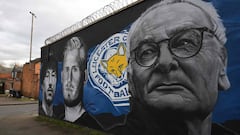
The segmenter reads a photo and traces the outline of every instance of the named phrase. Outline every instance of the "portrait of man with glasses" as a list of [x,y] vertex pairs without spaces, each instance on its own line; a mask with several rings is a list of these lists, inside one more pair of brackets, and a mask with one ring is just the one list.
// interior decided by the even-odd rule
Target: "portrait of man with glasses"
[[226,73],[227,61],[227,51],[224,45],[226,42],[225,29],[220,18],[215,9],[211,4],[200,0],[163,0],[149,8],[134,22],[129,31],[127,48],[129,65],[128,70],[128,77],[129,89],[131,96],[131,110],[126,125],[126,133],[120,132],[116,134],[129,134],[154,135],[158,134],[167,135],[231,135],[235,133],[218,124],[212,124],[212,112],[217,101],[218,93],[219,90],[226,90],[231,86]]

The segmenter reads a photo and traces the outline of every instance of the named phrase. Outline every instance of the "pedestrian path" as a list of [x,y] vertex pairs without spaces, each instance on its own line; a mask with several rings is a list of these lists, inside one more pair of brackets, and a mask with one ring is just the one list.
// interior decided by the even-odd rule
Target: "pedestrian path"
[[11,97],[7,95],[3,94],[0,94],[0,106],[13,105],[17,105],[32,104],[36,104],[39,102],[35,99],[25,97],[19,98]]
[[54,122],[53,123],[54,119],[47,118],[38,116],[38,101],[33,99],[25,98],[17,99],[19,98],[9,97],[5,95],[1,94],[0,95],[0,135],[108,135],[108,134],[95,130],[80,126],[77,128],[74,126],[69,126],[70,123],[66,123],[58,121]]
[[36,115],[19,115],[15,116],[6,118],[0,118],[0,135],[108,135],[108,134],[97,131],[91,129],[85,128],[78,128],[60,125],[50,122],[39,119]]

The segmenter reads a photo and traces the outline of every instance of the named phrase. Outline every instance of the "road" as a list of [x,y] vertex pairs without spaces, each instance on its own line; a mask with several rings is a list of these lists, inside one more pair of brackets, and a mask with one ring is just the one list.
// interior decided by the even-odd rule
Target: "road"
[[11,117],[19,115],[25,115],[36,116],[38,113],[38,104],[27,104],[23,105],[14,105],[4,106],[0,106],[0,118],[4,118]]
[[37,110],[38,112],[38,104],[25,104],[23,105],[14,105],[0,106],[0,135],[51,135],[81,135],[77,129],[73,129],[65,127],[59,127],[50,123],[36,120],[36,119],[38,115]]
[[20,105],[8,105],[0,106],[0,135],[29,135],[34,133],[35,131],[32,130],[31,127],[38,126],[37,122],[33,119],[36,118],[38,109],[38,104],[22,104]]
[[[24,103],[16,105],[5,105],[7,104],[16,103],[16,101],[11,99],[4,100],[2,99],[6,97],[0,97],[0,98],[2,102],[0,102],[0,135],[97,135],[95,134],[103,135],[107,135],[105,134],[99,134],[99,130],[96,134],[96,130],[91,130],[87,128],[83,129],[71,128],[67,126],[61,126],[45,121],[37,120],[38,112],[38,106],[37,102],[32,104],[33,103],[29,104]],[[3,105],[3,101],[8,102]]]

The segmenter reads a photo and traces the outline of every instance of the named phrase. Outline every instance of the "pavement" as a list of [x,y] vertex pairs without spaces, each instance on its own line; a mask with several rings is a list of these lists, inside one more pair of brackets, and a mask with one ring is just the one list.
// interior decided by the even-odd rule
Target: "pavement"
[[32,104],[38,104],[38,101],[36,99],[24,97],[20,98],[11,97],[11,96],[4,94],[0,94],[0,106],[16,105]]
[[38,101],[33,99],[24,97],[22,98],[18,98],[10,97],[6,95],[2,94],[0,94],[0,135],[44,135],[97,135],[106,135],[108,134],[104,133],[91,129],[84,127],[77,128],[66,124],[57,124],[50,121],[42,118],[38,116]]

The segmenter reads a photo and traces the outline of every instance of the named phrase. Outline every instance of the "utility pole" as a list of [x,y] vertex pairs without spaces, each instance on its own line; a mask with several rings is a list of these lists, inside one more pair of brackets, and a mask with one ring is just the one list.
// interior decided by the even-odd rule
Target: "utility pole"
[[[33,32],[33,22],[35,17],[36,19],[36,15],[32,12],[30,10],[29,14],[30,13],[32,17],[31,24],[31,33],[30,46],[30,53],[29,64],[29,68],[32,74],[33,71],[34,73],[34,70],[32,70],[31,60],[32,54],[32,46]],[[33,97],[33,91],[32,87],[31,88],[32,89],[31,92],[31,97]],[[31,86],[34,86],[33,85],[31,81]],[[33,77],[33,74],[32,75]]]
[[31,11],[29,12],[32,16],[32,20],[31,27],[31,33],[30,46],[30,56],[29,63],[31,63],[32,51],[32,46],[33,32],[33,22],[35,17],[36,19],[36,15],[32,12]]

